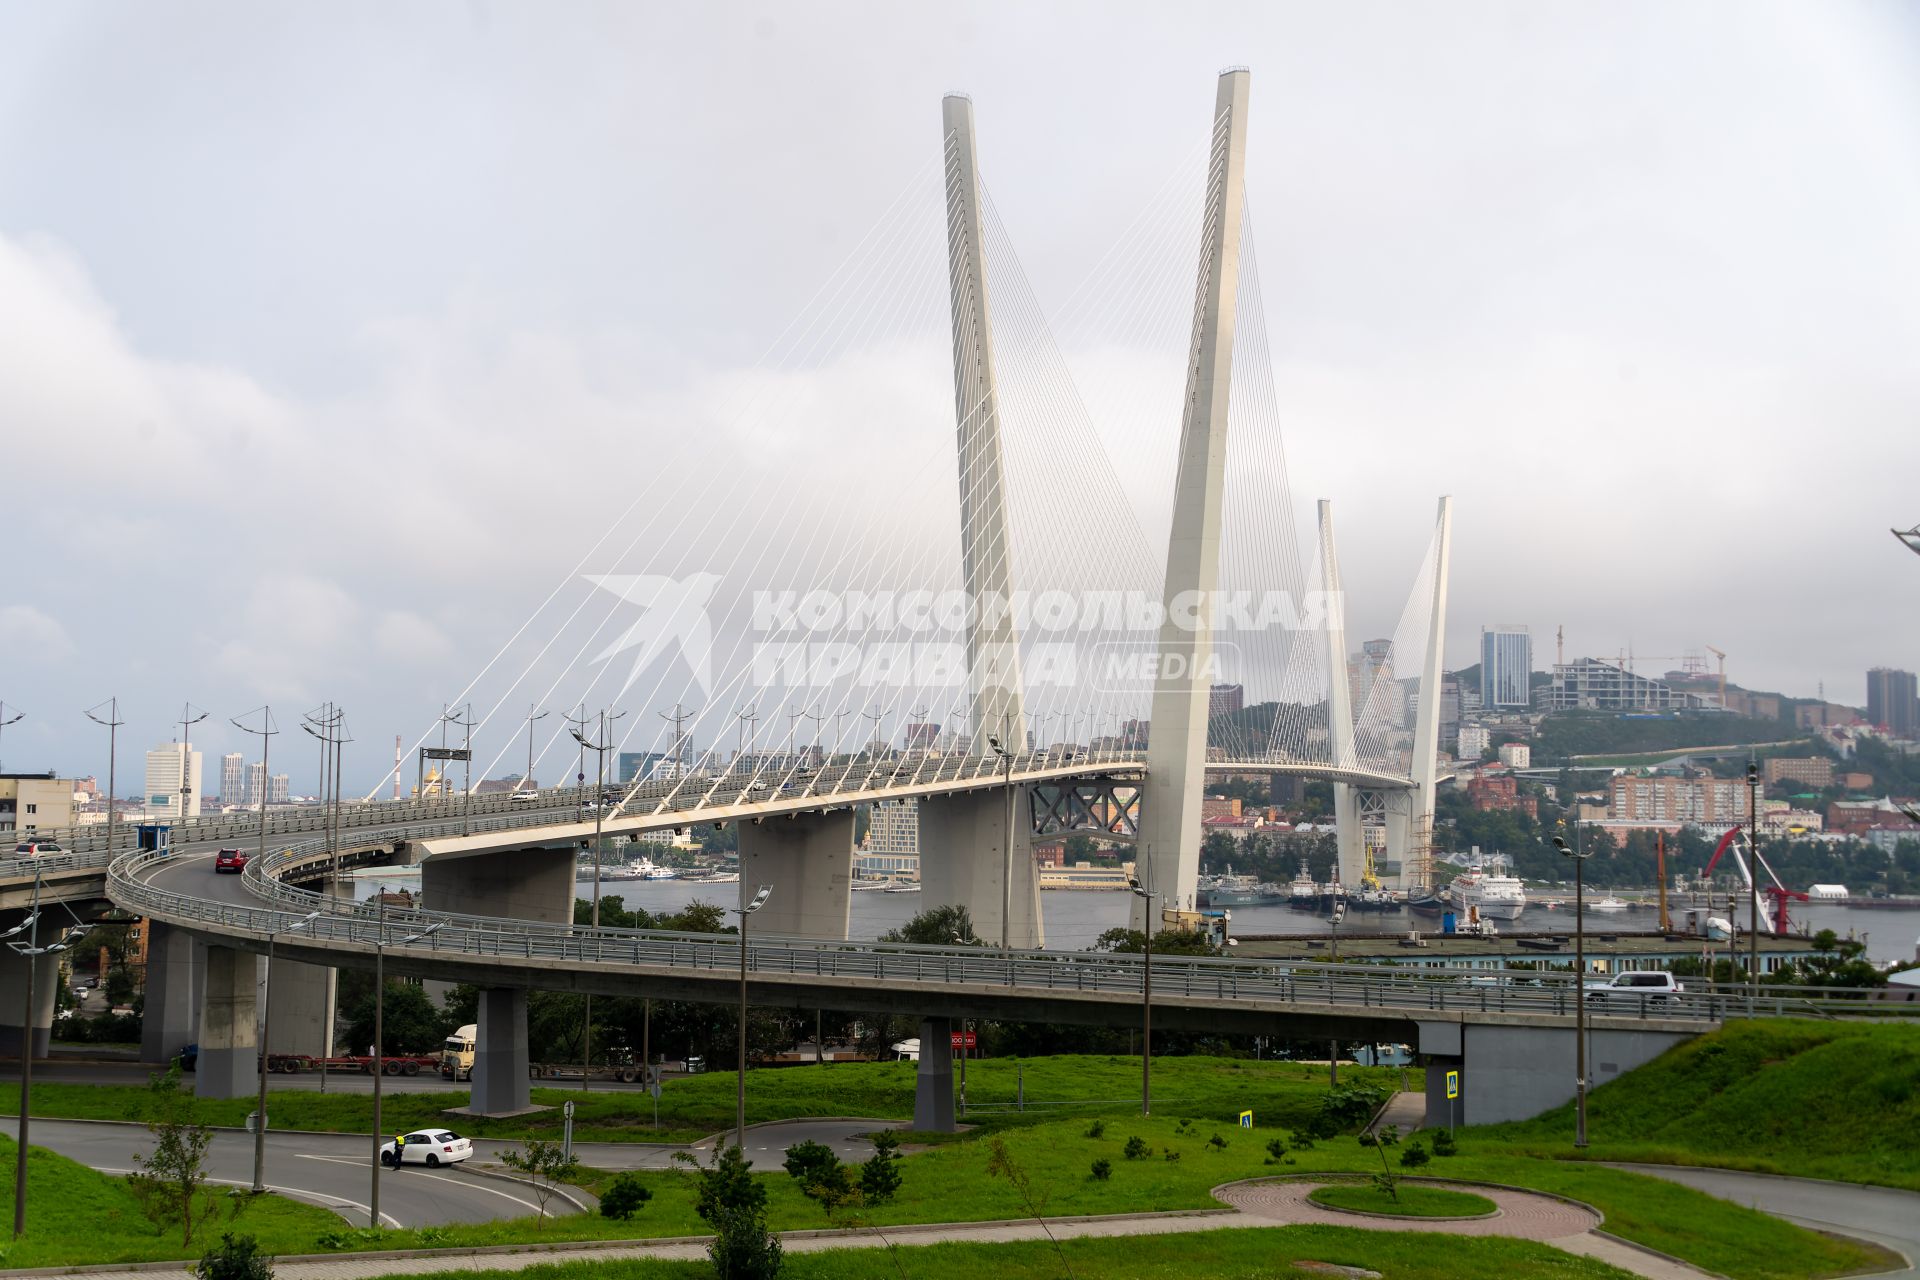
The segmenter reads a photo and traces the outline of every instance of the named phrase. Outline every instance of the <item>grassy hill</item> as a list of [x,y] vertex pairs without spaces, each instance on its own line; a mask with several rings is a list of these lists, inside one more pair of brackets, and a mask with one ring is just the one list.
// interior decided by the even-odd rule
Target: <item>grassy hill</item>
[[[1920,1026],[1775,1020],[1730,1023],[1719,1031],[1674,1048],[1653,1062],[1597,1089],[1589,1098],[1590,1159],[1709,1165],[1920,1189]],[[1573,1120],[1570,1104],[1535,1120],[1478,1130],[1483,1144],[1531,1154],[1569,1155]]]

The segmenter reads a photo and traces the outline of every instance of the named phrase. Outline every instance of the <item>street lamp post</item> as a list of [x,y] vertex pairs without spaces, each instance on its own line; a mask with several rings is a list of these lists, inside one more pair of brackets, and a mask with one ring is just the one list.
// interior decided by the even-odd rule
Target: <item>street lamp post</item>
[[[1588,1146],[1586,1097],[1587,1091],[1586,1034],[1586,973],[1584,957],[1584,890],[1583,873],[1584,863],[1593,853],[1570,847],[1562,836],[1555,834],[1553,843],[1560,853],[1573,859],[1576,892],[1576,970],[1574,987],[1576,1026],[1576,1123],[1574,1145],[1577,1150]],[[1576,822],[1575,830],[1576,846],[1578,841],[1578,826]]]
[[[182,827],[187,826],[192,795],[190,731],[193,725],[206,719],[210,713],[204,711],[197,715],[193,714],[192,705],[184,704],[182,716],[178,722],[183,729],[181,760],[180,807],[179,820]],[[266,783],[263,766],[262,786],[264,803]]]
[[[594,871],[590,921],[593,928],[599,928],[602,879],[603,842],[606,777],[605,756],[613,744],[608,732],[610,721],[622,717],[625,712],[608,713],[604,708],[598,717],[598,730],[592,743],[577,728],[570,731],[584,750],[593,750],[596,754]],[[592,994],[585,995],[582,1059],[582,1090],[590,1090],[591,1082],[590,1062],[591,1044]]]
[[748,938],[748,917],[764,906],[771,893],[771,886],[763,884],[758,886],[753,898],[733,911],[740,917],[738,1063],[736,1110],[736,1143],[744,1158],[744,1137],[746,1106],[746,1088],[748,1017],[747,990]]
[[[1005,799],[1005,812],[1003,874],[1003,909],[1001,935],[1001,947],[1004,957],[1010,961],[1011,882],[1014,868],[1013,853],[1015,806],[1012,782],[1013,753],[1004,745],[999,737],[989,736],[989,744],[1001,761]],[[1009,964],[1009,981],[1011,984],[1011,965]]]
[[[107,830],[106,843],[110,855],[114,847],[116,804],[117,728],[126,723],[117,716],[117,696],[83,713],[91,720],[110,729]],[[97,713],[103,705],[108,707],[107,718],[103,720]]]
[[[264,1143],[267,1123],[268,1057],[269,1050],[271,985],[276,931],[269,929],[265,972],[262,987],[258,1095],[255,1135],[252,1191],[257,1194],[264,1192]],[[320,912],[314,911],[287,928],[285,932],[292,933],[307,926],[319,917]]]
[[257,855],[264,859],[266,851],[267,823],[267,810],[271,787],[271,777],[269,769],[270,738],[279,732],[274,726],[269,705],[259,709],[262,715],[262,727],[257,730],[249,728],[237,718],[230,719],[230,723],[243,732],[260,735],[262,742],[260,813]]
[[[380,1155],[383,1142],[382,1099],[382,1080],[384,1072],[384,1003],[385,891],[381,890],[379,896],[375,947],[376,955],[375,991],[376,999],[374,1039],[372,1056],[373,1092],[371,1188],[369,1203],[369,1226],[378,1229],[380,1219],[379,1196],[381,1160]],[[443,920],[401,940],[396,945],[405,946],[432,936],[445,926]],[[400,1156],[396,1148],[396,1162]]]
[[1758,877],[1760,873],[1757,821],[1757,800],[1759,788],[1759,771],[1756,763],[1750,760],[1746,773],[1746,781],[1749,794],[1749,906],[1750,910],[1749,943],[1749,1015],[1758,1004],[1759,992],[1758,932],[1760,887]]
[[1143,968],[1142,1011],[1143,1050],[1142,1073],[1142,1116],[1150,1116],[1151,1050],[1151,1010],[1152,976],[1151,965],[1156,896],[1145,889],[1137,878],[1129,878],[1129,888],[1132,893],[1146,901],[1145,939]]
[[[27,919],[0,937],[8,939],[9,948],[28,959],[25,1006],[21,1032],[21,1066],[20,1101],[16,1140],[17,1146],[13,1235],[17,1240],[25,1233],[28,1171],[29,1127],[35,1009],[36,963],[39,956],[63,951],[88,930],[86,925],[68,931],[59,942],[42,949],[37,943],[41,875],[36,869],[31,911]],[[26,943],[11,941],[11,936],[26,931],[30,937]]]
[[24,714],[16,708],[11,717],[6,714],[7,709],[4,702],[0,700],[0,736],[3,736],[4,727],[17,722],[23,718]]
[[539,709],[535,706],[531,706],[527,717],[528,733],[528,748],[527,767],[522,782],[528,791],[533,791],[534,741],[534,723],[549,716],[549,711]]
[[[1334,962],[1338,961],[1338,928],[1344,918],[1344,902],[1336,896],[1330,918],[1330,960]],[[1330,1086],[1338,1087],[1338,1038],[1330,1041],[1329,1067],[1330,1071]]]

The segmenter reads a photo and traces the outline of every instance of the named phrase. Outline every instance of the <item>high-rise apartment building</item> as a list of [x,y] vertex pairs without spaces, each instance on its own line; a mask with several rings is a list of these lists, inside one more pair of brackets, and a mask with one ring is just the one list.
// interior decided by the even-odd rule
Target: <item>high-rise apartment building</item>
[[286,805],[290,799],[290,776],[285,774],[271,776],[269,787],[269,804]]
[[1480,693],[1481,707],[1489,711],[1524,710],[1530,706],[1531,648],[1530,634],[1525,626],[1502,624],[1482,631],[1481,650]]
[[1867,720],[1896,738],[1913,739],[1920,724],[1920,702],[1917,698],[1915,673],[1889,668],[1872,668],[1867,674]]
[[201,813],[202,791],[202,753],[190,750],[187,744],[175,742],[151,749],[146,755],[145,806],[149,816],[175,820],[198,817]]
[[265,773],[265,765],[261,762],[250,762],[245,767],[244,803],[252,808],[261,805],[263,792],[267,784]]
[[240,753],[230,753],[222,756],[221,785],[220,798],[225,805],[236,805],[244,803],[245,783],[245,771],[244,756]]

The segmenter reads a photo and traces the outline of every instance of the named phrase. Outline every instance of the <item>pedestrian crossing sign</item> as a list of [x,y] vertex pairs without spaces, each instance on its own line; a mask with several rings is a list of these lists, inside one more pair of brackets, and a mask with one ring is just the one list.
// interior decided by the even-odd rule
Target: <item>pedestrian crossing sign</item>
[[1456,1099],[1459,1095],[1459,1071],[1450,1069],[1446,1074],[1446,1095],[1448,1099]]
[[1239,1126],[1250,1130],[1253,1126],[1253,1112],[1250,1110],[1243,1110],[1239,1115]]

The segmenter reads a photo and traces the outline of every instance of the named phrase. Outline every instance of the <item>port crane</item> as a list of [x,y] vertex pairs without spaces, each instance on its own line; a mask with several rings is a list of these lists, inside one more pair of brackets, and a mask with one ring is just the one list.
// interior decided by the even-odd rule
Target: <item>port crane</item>
[[1756,848],[1751,848],[1754,862],[1765,871],[1772,883],[1755,888],[1755,878],[1738,844],[1748,843],[1746,828],[1735,824],[1727,830],[1718,843],[1702,874],[1703,879],[1710,878],[1721,857],[1730,851],[1749,894],[1754,897],[1761,917],[1766,923],[1769,932],[1777,935],[1789,933],[1791,926],[1788,905],[1790,901],[1810,901],[1807,894],[1787,888]]

